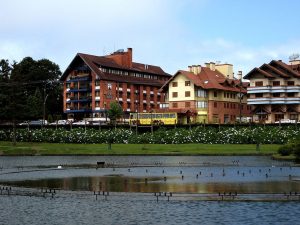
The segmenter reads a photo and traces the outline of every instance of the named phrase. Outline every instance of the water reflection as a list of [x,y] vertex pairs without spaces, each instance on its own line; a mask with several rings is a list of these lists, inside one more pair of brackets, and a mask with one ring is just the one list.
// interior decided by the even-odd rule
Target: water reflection
[[[142,157],[134,156],[130,157],[110,156],[98,158],[92,157],[76,157],[0,157],[0,165],[4,165],[0,173],[0,184],[39,188],[44,187],[61,189],[66,190],[103,191],[124,192],[167,192],[200,193],[234,192],[243,193],[280,193],[292,191],[300,192],[300,168],[291,166],[291,163],[276,162],[271,160],[267,157],[194,157],[158,157],[160,156]],[[97,169],[89,167],[78,167],[79,164],[89,164],[98,160],[102,160],[108,163],[110,162],[119,163],[120,168],[105,168]],[[63,165],[63,169],[57,169],[57,165]],[[18,167],[22,165],[21,169]]]
[[48,179],[30,180],[20,181],[2,182],[2,184],[9,185],[26,187],[39,188],[46,187],[66,190],[89,191],[100,191],[123,192],[168,192],[191,193],[209,193],[228,192],[249,193],[272,193],[295,192],[300,192],[300,182],[294,181],[284,181],[248,182],[187,182],[189,183],[179,182],[177,178],[168,177],[168,181],[166,181],[161,177],[142,178],[136,177],[110,176],[105,176],[103,177],[74,177],[55,179]]

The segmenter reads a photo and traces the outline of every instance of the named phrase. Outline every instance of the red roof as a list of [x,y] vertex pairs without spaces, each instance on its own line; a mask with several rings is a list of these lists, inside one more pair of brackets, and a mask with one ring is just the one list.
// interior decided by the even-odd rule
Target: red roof
[[[165,83],[161,89],[162,89],[166,88],[169,83],[179,74],[183,75],[195,84],[195,85],[204,89],[213,89],[231,91],[235,92],[239,92],[240,90],[240,86],[239,88],[240,81],[236,79],[232,79],[226,78],[223,74],[216,70],[214,71],[209,68],[205,67],[201,67],[201,72],[198,74],[194,74],[193,72],[183,71],[185,70],[180,70],[171,78]],[[242,92],[246,92],[246,90],[244,87],[248,86],[248,82],[243,82],[242,85]]]
[[103,56],[98,56],[80,53],[78,53],[63,74],[61,80],[65,79],[73,69],[76,62],[82,61],[96,74],[100,77],[100,79],[113,81],[133,83],[142,84],[147,84],[157,86],[161,86],[164,82],[163,80],[149,79],[137,77],[120,75],[116,74],[106,73],[102,72],[99,68],[101,67],[121,70],[131,72],[150,74],[158,76],[167,77],[171,76],[163,71],[160,67],[151,65],[147,65],[139,63],[132,62],[132,66],[128,67],[117,63],[114,59]]

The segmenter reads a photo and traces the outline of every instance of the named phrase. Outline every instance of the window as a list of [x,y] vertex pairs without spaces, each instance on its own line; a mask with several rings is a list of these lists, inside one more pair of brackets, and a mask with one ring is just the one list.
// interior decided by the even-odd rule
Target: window
[[69,89],[70,87],[70,83],[66,83],[66,88]]
[[172,97],[174,98],[178,97],[178,92],[172,92]]
[[275,114],[275,122],[277,121],[281,121],[279,120],[284,119],[284,114]]
[[175,101],[173,104],[172,102],[172,107],[175,108],[179,107],[178,106],[178,105]]
[[273,86],[280,86],[280,81],[273,81]]
[[290,120],[294,120],[298,121],[298,114],[290,114]]
[[263,81],[256,81],[255,84],[255,86],[259,87],[263,86]]
[[295,93],[287,93],[287,97],[295,97]]
[[205,97],[206,99],[207,95],[207,91],[202,89],[198,89],[196,92],[196,96],[199,97]]
[[218,94],[215,90],[214,93],[214,97],[218,97]]
[[226,108],[227,104],[225,102],[224,104],[224,108]]
[[190,86],[191,85],[190,81],[185,81],[185,86]]
[[172,82],[172,87],[177,87],[178,85],[178,83],[176,82]]
[[226,93],[224,91],[224,98],[226,98]]
[[110,90],[112,89],[112,84],[111,83],[107,83],[107,87],[109,91]]
[[217,108],[217,102],[214,102],[214,108]]
[[294,81],[287,81],[287,85],[290,86],[294,86]]
[[190,91],[185,91],[185,97],[190,97]]
[[261,97],[263,97],[263,93],[256,93],[255,96],[256,98]]
[[196,104],[196,108],[207,108],[207,102],[205,101],[197,101]]
[[185,102],[185,106],[186,108],[190,108],[190,102]]
[[100,86],[100,80],[95,80],[95,86]]
[[273,97],[280,97],[280,93],[273,93]]

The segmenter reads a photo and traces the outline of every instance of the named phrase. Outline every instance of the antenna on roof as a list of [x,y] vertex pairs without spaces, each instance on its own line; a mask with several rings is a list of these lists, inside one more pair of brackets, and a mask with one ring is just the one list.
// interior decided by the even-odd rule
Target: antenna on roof
[[289,56],[289,60],[292,61],[293,61],[299,58],[300,55],[297,53],[293,53],[293,54]]

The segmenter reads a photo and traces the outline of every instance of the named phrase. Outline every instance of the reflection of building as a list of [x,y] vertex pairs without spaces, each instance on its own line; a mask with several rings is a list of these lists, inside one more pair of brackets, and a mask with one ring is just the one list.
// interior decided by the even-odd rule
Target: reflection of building
[[253,121],[271,123],[284,119],[299,120],[300,104],[300,60],[292,60],[289,65],[279,60],[273,60],[268,64],[264,64],[258,68],[255,68],[247,74],[244,78],[250,80],[250,85],[248,88],[248,94],[251,98],[248,98],[248,104],[253,106]]
[[117,101],[122,107],[125,113],[137,111],[144,112],[157,109],[160,103],[164,98],[158,90],[166,80],[170,79],[170,75],[164,72],[160,67],[132,62],[132,49],[130,47],[126,53],[124,50],[119,50],[110,55],[104,56],[97,56],[78,53],[61,77],[61,80],[64,81],[64,111],[70,117],[71,115],[78,119],[85,117],[100,116],[108,109],[111,101]]
[[166,102],[161,104],[161,109],[167,111],[173,111],[178,112],[179,122],[182,123],[196,122],[203,123],[230,123],[235,122],[237,117],[244,117],[250,115],[250,109],[246,104],[246,87],[249,83],[241,82],[241,72],[239,72],[240,79],[235,79],[233,76],[233,66],[230,64],[224,64],[206,63],[206,67],[199,66],[189,66],[189,71],[180,70],[170,79],[165,83],[162,89],[166,94]]

